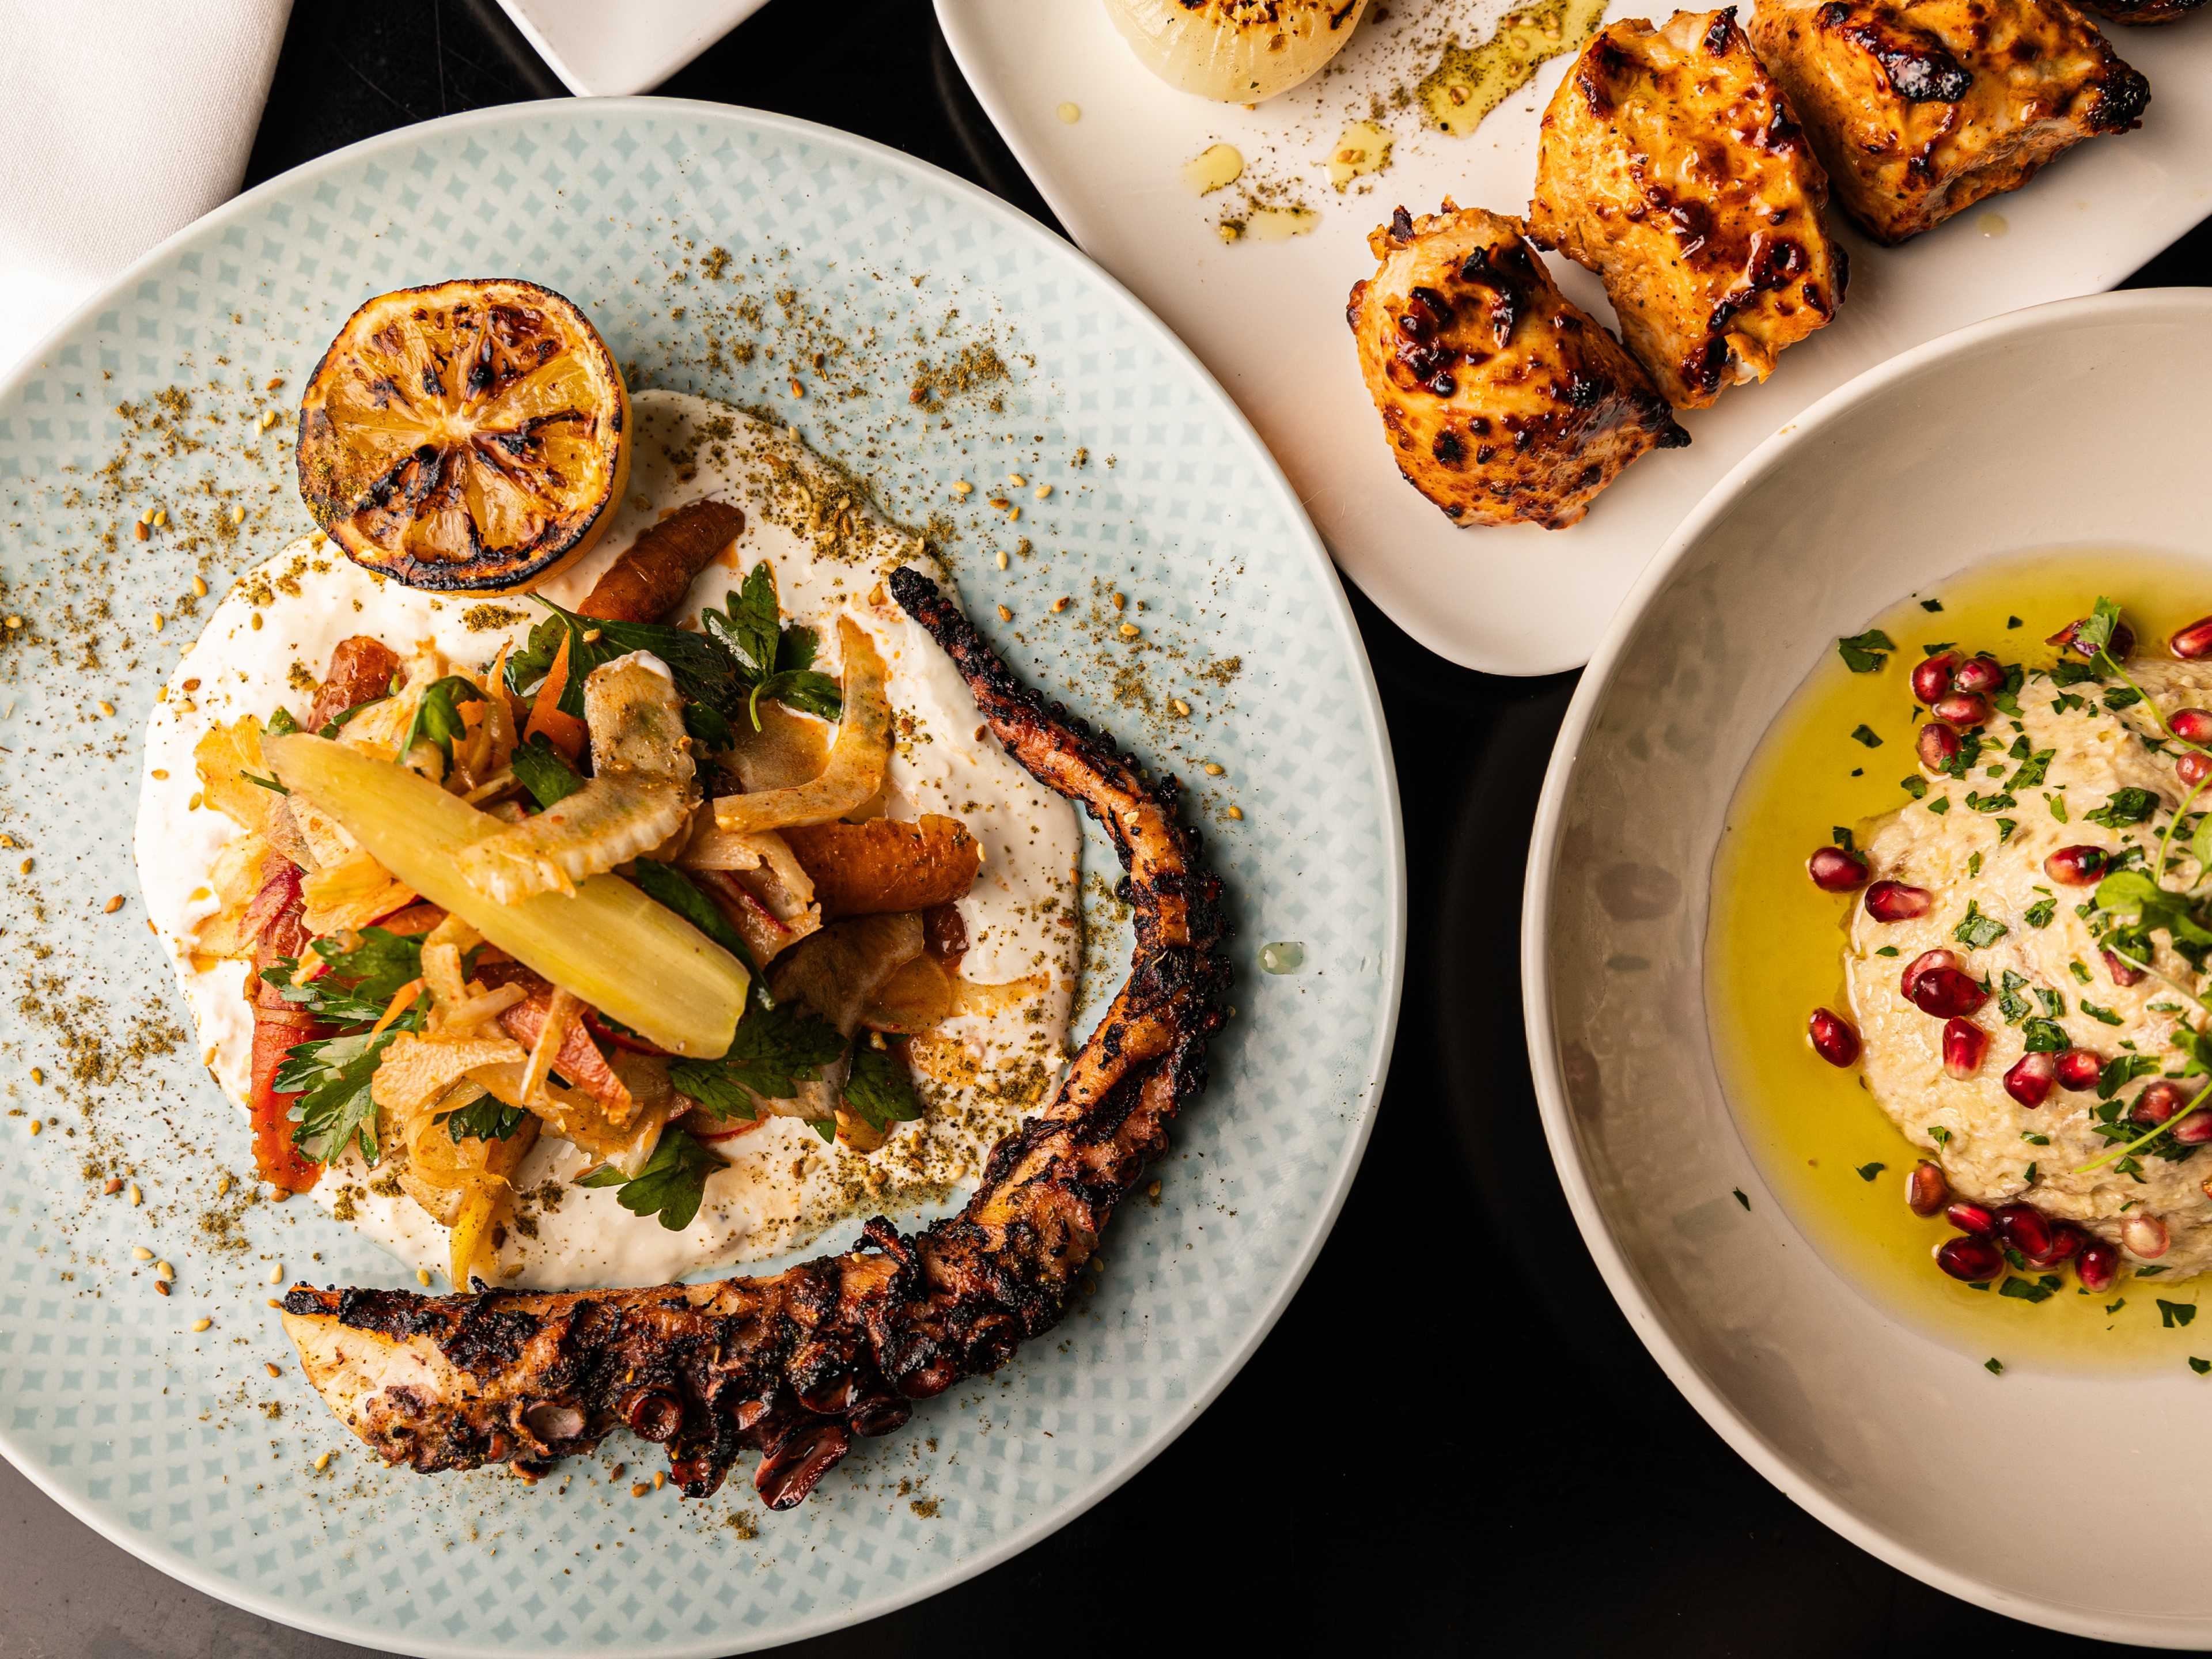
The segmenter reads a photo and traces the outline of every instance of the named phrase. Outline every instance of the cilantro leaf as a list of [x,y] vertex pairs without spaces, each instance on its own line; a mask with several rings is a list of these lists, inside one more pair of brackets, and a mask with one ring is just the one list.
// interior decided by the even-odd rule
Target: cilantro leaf
[[611,1166],[603,1167],[575,1183],[585,1188],[616,1188],[618,1203],[639,1217],[657,1216],[665,1230],[681,1232],[690,1224],[701,1207],[708,1179],[716,1170],[726,1166],[724,1161],[702,1143],[678,1129],[665,1130],[646,1164],[635,1177],[627,1177]]
[[849,1076],[843,1090],[844,1103],[872,1129],[887,1130],[894,1123],[918,1119],[922,1112],[908,1071],[895,1054],[862,1042],[855,1048]]
[[403,762],[417,739],[428,738],[436,744],[450,761],[453,741],[465,734],[466,727],[459,711],[463,703],[484,701],[483,691],[472,682],[459,676],[447,675],[432,683],[416,705],[415,715],[396,748],[394,760]]
[[468,1105],[439,1117],[445,1123],[451,1139],[457,1143],[469,1138],[482,1140],[504,1140],[516,1133],[528,1113],[525,1109],[507,1104],[488,1092]]

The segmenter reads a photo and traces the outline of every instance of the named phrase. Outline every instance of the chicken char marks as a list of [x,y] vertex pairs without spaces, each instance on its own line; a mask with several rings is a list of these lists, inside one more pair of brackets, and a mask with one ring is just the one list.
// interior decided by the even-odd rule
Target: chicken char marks
[[667,1445],[674,1475],[687,1497],[713,1494],[741,1451],[759,1454],[755,1485],[771,1510],[797,1505],[858,1437],[896,1431],[917,1401],[997,1366],[1065,1316],[1113,1210],[1166,1146],[1168,1122],[1205,1084],[1207,1043],[1222,1025],[1229,978],[1218,879],[1205,865],[1198,833],[1177,821],[1175,781],[1146,781],[1133,761],[1060,707],[1024,686],[928,579],[903,567],[889,578],[896,600],[947,652],[1007,750],[1048,787],[1081,803],[1107,830],[1123,864],[1136,940],[1130,975],[1047,1106],[993,1148],[978,1189],[961,1213],[908,1236],[878,1216],[853,1250],[769,1277],[624,1291],[551,1294],[496,1291],[434,1298],[376,1290],[289,1290],[284,1319],[309,1375],[341,1419],[388,1462],[428,1472],[509,1461],[526,1474],[593,1447],[617,1425]]

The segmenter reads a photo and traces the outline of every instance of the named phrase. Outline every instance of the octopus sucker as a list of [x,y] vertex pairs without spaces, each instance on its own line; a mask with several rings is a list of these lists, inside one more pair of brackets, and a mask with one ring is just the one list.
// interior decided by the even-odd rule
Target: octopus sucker
[[283,1316],[308,1376],[339,1418],[387,1462],[430,1473],[507,1461],[528,1474],[592,1449],[618,1425],[665,1445],[673,1477],[687,1498],[711,1496],[741,1454],[757,1455],[754,1484],[770,1510],[794,1507],[860,1439],[896,1431],[919,1401],[997,1366],[1064,1317],[1114,1211],[1166,1148],[1168,1124],[1206,1083],[1207,1045],[1224,1024],[1229,979],[1219,879],[1206,865],[1199,832],[1179,820],[1175,779],[1147,780],[1134,761],[1063,708],[1024,685],[932,580],[904,566],[890,574],[890,592],[956,664],[987,724],[1016,760],[1047,787],[1080,804],[1105,830],[1122,865],[1135,941],[1129,975],[1044,1109],[1000,1140],[963,1212],[909,1235],[877,1216],[853,1249],[770,1276],[629,1290],[547,1293],[491,1291],[437,1298],[384,1290],[291,1287]]

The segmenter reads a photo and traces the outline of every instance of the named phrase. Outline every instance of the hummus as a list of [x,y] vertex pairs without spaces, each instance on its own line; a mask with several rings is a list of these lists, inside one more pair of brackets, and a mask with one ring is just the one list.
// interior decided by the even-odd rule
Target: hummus
[[[1924,916],[1887,924],[1853,904],[1844,954],[1851,1016],[1861,1030],[1865,1086],[1900,1130],[1942,1166],[1955,1194],[1988,1206],[2021,1201],[2118,1244],[2125,1219],[2146,1212],[2166,1224],[2172,1244],[2156,1265],[2176,1279],[2212,1266],[2212,1204],[2202,1184],[2212,1173],[2212,1152],[2163,1140],[2118,1163],[2110,1157],[2149,1126],[2130,1123],[2126,1109],[2156,1075],[2181,1075],[2184,1058],[2172,1040],[2195,1016],[2203,978],[2162,931],[2153,933],[2152,973],[2131,986],[2117,984],[2098,941],[2113,918],[2094,910],[2097,886],[2059,886],[2044,863],[2060,847],[2093,846],[2147,872],[2159,862],[2161,838],[2189,793],[2150,714],[2115,683],[2063,684],[2048,670],[2032,670],[2015,695],[2018,713],[1999,712],[1981,732],[1982,748],[1962,777],[1925,777],[1925,795],[1867,826],[1859,838],[1875,876],[1926,889],[1934,900]],[[1991,995],[1972,1018],[1990,1040],[1978,1072],[1962,1081],[1945,1072],[1942,1019],[1920,1011],[1901,994],[1901,972],[1923,951],[1949,950]],[[2142,1076],[2075,1093],[2055,1086],[2039,1107],[2027,1108],[2007,1093],[2002,1077],[2034,1041],[2055,1047],[2050,1024],[2107,1061],[2135,1060]],[[2144,659],[2128,664],[2128,674],[2161,711],[2212,705],[2212,664]],[[2166,888],[2185,893],[2203,874],[2185,848],[2197,811],[2212,809],[2209,784],[2173,836]],[[2100,1133],[2100,1108],[2116,1132]],[[2206,1079],[2184,1084],[2192,1099]]]

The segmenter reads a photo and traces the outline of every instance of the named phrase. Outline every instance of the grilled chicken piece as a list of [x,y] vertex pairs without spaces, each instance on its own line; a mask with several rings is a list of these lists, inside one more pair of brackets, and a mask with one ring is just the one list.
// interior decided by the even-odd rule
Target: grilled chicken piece
[[2130,25],[2154,25],[2175,21],[2200,8],[2207,0],[2081,0],[2084,9],[2120,23]]
[[1346,307],[1365,380],[1403,477],[1461,526],[1535,522],[1557,530],[1580,520],[1592,499],[1646,450],[1689,442],[1644,370],[1604,328],[1566,301],[1513,218],[1446,204],[1442,213],[1414,221],[1402,206],[1369,240],[1381,264],[1374,277],[1354,285]]
[[1839,200],[1875,239],[1893,246],[1929,228],[1988,197],[2018,188],[2045,164],[2081,140],[2137,126],[2150,98],[2148,85],[2065,0],[1760,0],[1750,27],[1751,40],[1809,135]]
[[888,579],[897,602],[947,650],[994,732],[1033,776],[1083,804],[1109,832],[1125,868],[1136,945],[1130,976],[1046,1107],[992,1150],[980,1188],[959,1215],[906,1237],[877,1217],[855,1249],[768,1278],[562,1295],[499,1292],[431,1298],[392,1291],[290,1289],[283,1320],[311,1380],[342,1420],[386,1460],[429,1472],[509,1460],[526,1470],[592,1448],[618,1424],[665,1445],[685,1495],[711,1495],[741,1449],[761,1453],[755,1484],[772,1510],[796,1505],[858,1437],[891,1432],[921,1401],[996,1365],[1064,1316],[1112,1212],[1165,1147],[1167,1124],[1204,1085],[1208,1042],[1221,1025],[1231,972],[1221,948],[1220,883],[1204,863],[1198,834],[1177,823],[1175,781],[1147,781],[1137,765],[1059,707],[1023,687],[933,583],[903,567]]
[[1727,386],[1767,378],[1780,351],[1828,323],[1844,293],[1846,257],[1824,228],[1828,179],[1729,9],[1675,15],[1663,27],[1632,19],[1611,24],[1591,40],[1555,94],[1543,118],[1529,235],[1600,275],[1620,319],[1623,338],[1675,407],[1707,407]]

